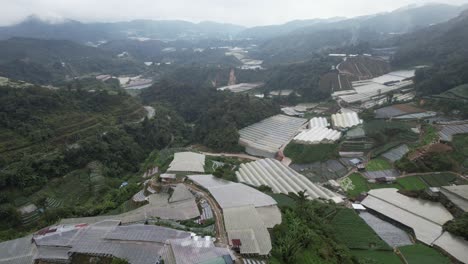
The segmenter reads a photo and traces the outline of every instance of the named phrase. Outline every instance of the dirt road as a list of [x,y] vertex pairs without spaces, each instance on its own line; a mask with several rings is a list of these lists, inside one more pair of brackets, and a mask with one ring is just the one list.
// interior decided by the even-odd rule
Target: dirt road
[[224,226],[223,217],[221,209],[215,200],[205,191],[193,184],[184,183],[187,188],[192,190],[193,191],[198,192],[203,194],[203,198],[205,198],[210,205],[213,211],[215,218],[216,236],[216,240],[215,245],[219,246],[224,247],[228,246],[228,239],[226,231]]

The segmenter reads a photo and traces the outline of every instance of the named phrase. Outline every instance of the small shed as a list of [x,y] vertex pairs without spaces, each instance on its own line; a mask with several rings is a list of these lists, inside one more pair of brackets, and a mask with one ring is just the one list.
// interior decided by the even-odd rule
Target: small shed
[[172,174],[166,173],[165,174],[161,174],[160,177],[161,181],[164,182],[174,182],[176,179],[176,174]]

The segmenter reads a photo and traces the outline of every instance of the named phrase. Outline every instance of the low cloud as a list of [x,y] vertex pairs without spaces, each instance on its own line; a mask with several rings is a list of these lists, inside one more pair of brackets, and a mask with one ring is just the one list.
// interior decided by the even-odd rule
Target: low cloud
[[[196,22],[209,20],[213,21],[239,24],[248,26],[274,24],[278,24],[297,19],[323,18],[339,16],[344,17],[351,17],[389,11],[405,6],[414,4],[418,5],[433,2],[429,0],[332,0],[322,1],[300,0],[197,0],[191,1],[179,0],[83,0],[0,0],[3,2],[0,20],[1,25],[14,24],[33,14],[50,21],[56,22],[66,18],[87,22],[99,22],[122,21],[137,19],[156,19],[171,20],[175,19]],[[450,4],[465,4],[468,0],[442,0],[438,2]]]

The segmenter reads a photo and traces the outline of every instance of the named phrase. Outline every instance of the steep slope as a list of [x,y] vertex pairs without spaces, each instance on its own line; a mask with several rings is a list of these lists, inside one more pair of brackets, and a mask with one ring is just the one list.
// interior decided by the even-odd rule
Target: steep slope
[[392,12],[354,18],[331,23],[321,23],[307,27],[303,27],[287,34],[264,41],[260,47],[260,53],[267,63],[290,62],[296,61],[324,48],[333,48],[345,45],[352,45],[361,42],[372,42],[376,43],[393,37],[399,35],[417,30],[435,24],[442,23],[459,15],[467,6],[456,6],[441,4],[431,4],[413,8],[399,9]]
[[133,61],[113,56],[111,52],[107,52],[93,47],[89,47],[65,40],[47,40],[24,38],[14,38],[0,42],[0,76],[41,84],[48,84],[58,80],[75,77],[91,73],[108,73],[112,74],[133,73],[137,73],[143,66]]
[[400,47],[397,53],[394,57],[393,63],[398,66],[412,65],[417,64],[426,64],[430,66],[417,72],[416,78],[417,88],[420,93],[425,94],[433,94],[440,93],[468,82],[468,11],[464,11],[460,16],[445,23],[438,25],[410,34],[401,37],[397,42]]
[[18,24],[4,27],[0,27],[0,39],[7,39],[13,37],[42,38],[45,39],[64,39],[71,40],[82,43],[106,40],[124,39],[130,37],[139,37],[157,39],[188,39],[211,38],[227,38],[238,33],[244,29],[244,27],[230,24],[226,24],[211,22],[202,22],[197,24],[185,21],[171,20],[164,21],[144,20],[135,20],[127,22],[105,23],[83,23],[72,20],[67,20],[61,23],[51,23],[45,22],[35,16],[30,16],[24,21]]

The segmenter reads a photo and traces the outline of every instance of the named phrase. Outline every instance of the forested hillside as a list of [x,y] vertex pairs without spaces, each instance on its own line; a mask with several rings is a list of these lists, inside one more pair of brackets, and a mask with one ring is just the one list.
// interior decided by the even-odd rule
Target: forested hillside
[[399,41],[400,48],[395,57],[393,63],[398,66],[421,64],[431,66],[417,72],[416,80],[418,91],[422,94],[438,94],[465,83],[468,83],[468,12],[464,12],[462,15],[446,23],[433,26],[415,33],[403,36]]
[[46,40],[22,38],[13,38],[5,41],[0,41],[0,76],[3,76],[38,84],[48,84],[66,78],[71,78],[92,73],[122,74],[137,73],[143,68],[143,65],[129,59],[118,58],[111,53],[103,50],[78,44],[67,40]]
[[148,104],[156,102],[163,103],[175,110],[188,122],[194,124],[194,142],[198,142],[217,150],[232,151],[238,150],[238,130],[272,115],[279,113],[279,106],[275,105],[271,100],[261,100],[250,95],[246,94],[234,94],[227,92],[217,92],[215,89],[205,86],[200,87],[191,83],[182,83],[171,80],[164,80],[142,92],[141,97],[143,101]]

